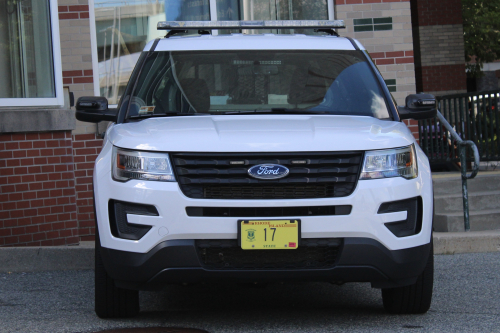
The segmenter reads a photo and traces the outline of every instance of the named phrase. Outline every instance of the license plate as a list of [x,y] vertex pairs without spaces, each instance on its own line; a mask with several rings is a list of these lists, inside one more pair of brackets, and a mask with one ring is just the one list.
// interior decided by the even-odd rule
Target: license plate
[[247,250],[260,250],[264,249],[268,250],[283,249],[297,249],[299,245],[300,236],[300,220],[239,220],[238,225],[239,233],[238,237],[242,249]]

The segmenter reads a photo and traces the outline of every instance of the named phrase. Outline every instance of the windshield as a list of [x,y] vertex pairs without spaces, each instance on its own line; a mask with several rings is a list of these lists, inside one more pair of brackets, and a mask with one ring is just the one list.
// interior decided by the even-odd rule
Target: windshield
[[329,113],[337,115],[353,115],[370,116],[382,119],[390,118],[388,109],[379,86],[361,51],[283,51],[225,51],[155,52],[147,59],[137,84],[129,109],[128,117],[157,116],[172,114],[222,114],[243,112],[276,111],[296,113]]

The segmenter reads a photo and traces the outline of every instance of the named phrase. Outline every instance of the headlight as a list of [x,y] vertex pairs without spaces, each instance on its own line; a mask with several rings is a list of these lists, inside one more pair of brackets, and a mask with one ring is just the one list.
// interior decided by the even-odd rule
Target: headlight
[[360,175],[360,179],[375,179],[395,177],[402,177],[408,179],[412,179],[418,177],[418,170],[414,145],[395,149],[371,151],[366,152],[362,171]]
[[164,153],[156,153],[137,151],[125,150],[117,147],[113,147],[113,153],[112,172],[114,180],[125,181],[132,179],[156,181],[175,181],[175,179],[169,159],[168,154]]

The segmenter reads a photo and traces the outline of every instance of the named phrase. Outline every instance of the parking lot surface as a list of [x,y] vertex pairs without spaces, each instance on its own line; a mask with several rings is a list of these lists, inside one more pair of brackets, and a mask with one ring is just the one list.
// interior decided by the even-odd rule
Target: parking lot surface
[[93,271],[64,271],[0,274],[0,332],[98,332],[106,329],[134,327],[178,327],[202,329],[212,333],[241,332],[470,332],[500,332],[500,253],[480,253],[478,254],[440,255],[435,258],[436,271],[433,302],[430,311],[424,315],[409,315],[397,316],[385,314],[379,290],[370,288],[369,284],[355,283],[338,286],[326,283],[309,283],[275,284],[259,287],[244,285],[219,285],[169,286],[164,292],[141,292],[141,314],[134,319],[104,320],[97,318],[93,309]]

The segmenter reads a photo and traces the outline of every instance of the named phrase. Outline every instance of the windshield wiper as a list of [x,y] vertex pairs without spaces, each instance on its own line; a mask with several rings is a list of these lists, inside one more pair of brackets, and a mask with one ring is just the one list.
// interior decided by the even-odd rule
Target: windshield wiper
[[270,108],[272,109],[252,110],[247,110],[229,111],[218,113],[215,114],[254,114],[258,113],[271,114],[330,114],[330,112],[324,111],[315,111],[299,109],[276,108]]
[[140,119],[158,117],[180,116],[188,116],[207,115],[211,115],[208,113],[193,113],[173,112],[166,112],[168,113],[158,114],[149,114],[137,115],[129,116],[128,119]]

